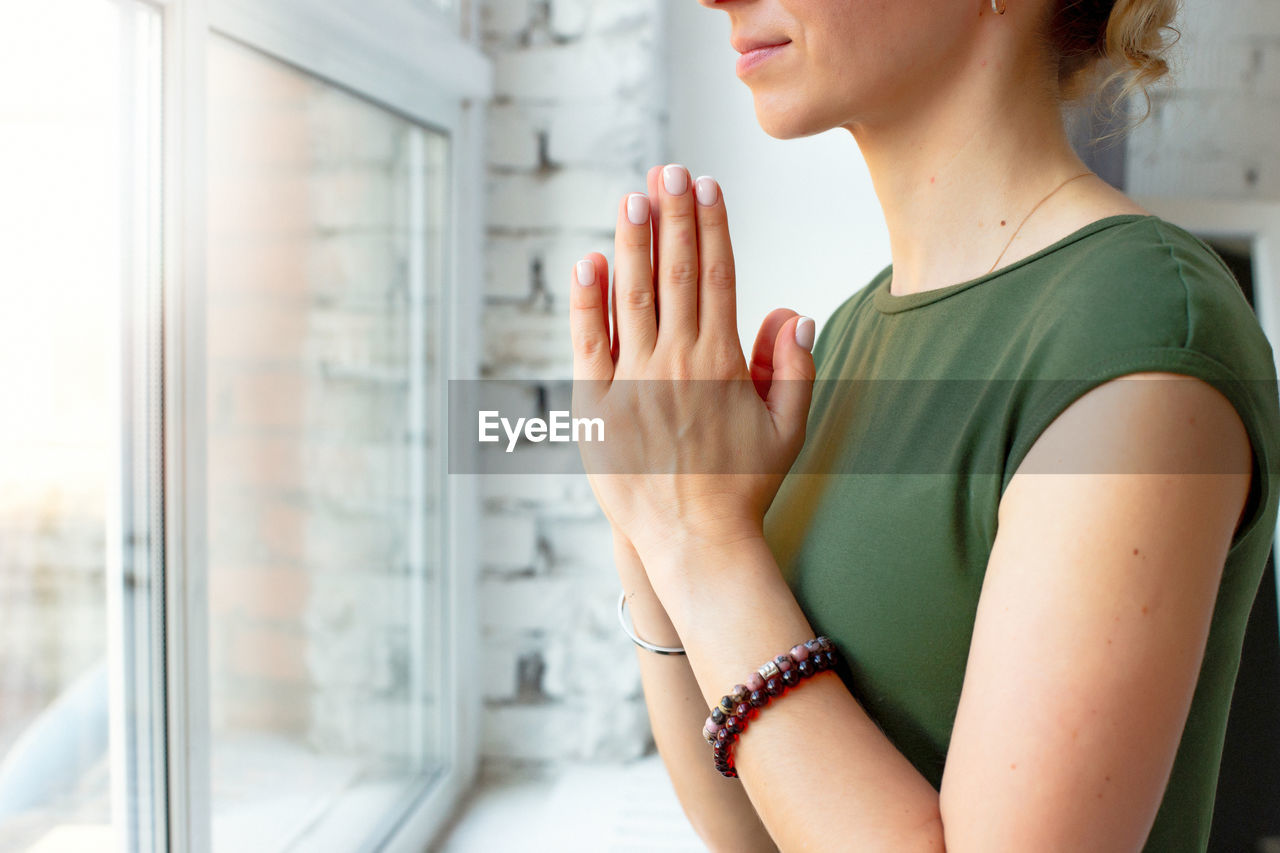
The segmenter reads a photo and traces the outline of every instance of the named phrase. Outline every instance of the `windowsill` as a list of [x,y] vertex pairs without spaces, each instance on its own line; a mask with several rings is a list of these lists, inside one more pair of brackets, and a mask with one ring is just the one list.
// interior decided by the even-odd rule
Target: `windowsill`
[[472,853],[476,851],[511,849],[565,853],[602,853],[614,851],[660,850],[675,853],[706,853],[706,848],[694,832],[680,806],[660,757],[656,753],[630,763],[602,764],[570,763],[553,773],[511,771],[482,777],[446,837],[433,848],[434,853]]
[[356,849],[390,825],[426,780],[406,775],[371,775],[366,769],[367,761],[358,757],[336,757],[318,753],[290,739],[266,733],[235,732],[215,736],[213,756],[213,838],[215,850],[264,850],[311,849],[308,845],[322,843],[330,849]]

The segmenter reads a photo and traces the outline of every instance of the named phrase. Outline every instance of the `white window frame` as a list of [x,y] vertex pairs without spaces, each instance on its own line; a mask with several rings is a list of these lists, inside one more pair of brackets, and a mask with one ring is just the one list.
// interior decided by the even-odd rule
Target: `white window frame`
[[[206,189],[205,161],[206,51],[211,32],[225,35],[449,136],[450,177],[441,299],[445,357],[436,405],[446,412],[448,378],[478,376],[483,196],[483,108],[492,91],[492,66],[472,42],[476,10],[468,0],[455,0],[447,13],[422,0],[148,0],[162,9],[164,65],[164,456],[164,608],[167,798],[161,825],[167,832],[167,849],[181,853],[208,853],[211,848],[211,819],[205,423]],[[375,849],[395,852],[424,849],[444,825],[475,778],[478,761],[480,695],[473,678],[459,676],[460,652],[479,648],[474,581],[479,556],[469,534],[477,528],[474,479],[448,476],[443,457],[439,465],[445,542],[438,556],[445,579],[443,608],[451,648],[444,651],[443,692],[453,700],[442,707],[444,771],[386,839],[375,840]],[[440,453],[448,447],[448,436],[440,436]]]
[[[1249,244],[1252,262],[1254,307],[1259,323],[1272,345],[1278,372],[1280,372],[1280,203],[1248,200],[1237,200],[1139,196],[1134,199],[1144,208],[1205,240],[1218,239],[1242,240]],[[1280,547],[1280,521],[1277,521],[1274,551]],[[1276,595],[1280,604],[1280,575],[1278,573]]]

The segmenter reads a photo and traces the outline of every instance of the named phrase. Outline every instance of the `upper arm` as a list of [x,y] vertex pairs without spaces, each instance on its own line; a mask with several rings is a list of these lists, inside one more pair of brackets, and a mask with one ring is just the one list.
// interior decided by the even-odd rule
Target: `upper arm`
[[[1137,382],[1129,378],[1176,378],[1168,373],[1137,373],[1098,386],[1077,399],[1041,434],[1010,482],[1000,503],[997,533],[986,572],[939,797],[948,851],[1041,850],[1137,851],[1144,845],[1164,793],[1195,688],[1226,554],[1248,494],[1251,456],[1248,436],[1234,408],[1219,392],[1203,381]],[[1115,459],[1135,462],[1122,470],[1161,473],[1113,473]]]

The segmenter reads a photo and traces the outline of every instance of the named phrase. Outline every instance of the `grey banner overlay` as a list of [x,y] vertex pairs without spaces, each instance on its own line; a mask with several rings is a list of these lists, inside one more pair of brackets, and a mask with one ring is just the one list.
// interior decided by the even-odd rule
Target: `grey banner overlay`
[[[1011,461],[1022,458],[1053,417],[1081,395],[1100,384],[1097,380],[1075,379],[819,380],[814,383],[804,447],[793,464],[744,452],[720,452],[712,462],[681,447],[660,447],[656,438],[677,432],[698,437],[694,445],[736,450],[747,445],[743,423],[732,423],[724,413],[745,411],[746,396],[766,390],[746,381],[516,379],[448,380],[448,473],[453,474],[585,474],[584,452],[594,473],[835,474],[1004,474]],[[1183,430],[1174,430],[1176,446],[1154,441],[1134,452],[1133,443],[1120,444],[1132,421],[1084,428],[1064,419],[1055,424],[1052,460],[1045,454],[1017,470],[1041,473],[1243,474],[1244,470],[1203,449],[1238,427],[1232,419],[1213,419],[1208,408]],[[1120,414],[1167,408],[1171,417],[1194,394],[1198,379],[1137,379],[1122,377],[1107,384],[1107,395]],[[1245,428],[1269,429],[1279,424],[1275,379],[1210,383],[1238,409],[1249,413]],[[618,396],[640,403],[638,417],[630,406],[608,406]],[[1166,432],[1158,417],[1143,429]],[[1280,460],[1269,459],[1268,468],[1277,470]]]

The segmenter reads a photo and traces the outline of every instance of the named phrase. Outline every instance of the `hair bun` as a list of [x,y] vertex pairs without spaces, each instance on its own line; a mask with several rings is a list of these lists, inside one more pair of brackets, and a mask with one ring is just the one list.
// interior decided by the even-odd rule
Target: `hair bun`
[[1150,113],[1149,88],[1168,74],[1170,69],[1164,56],[1182,35],[1173,25],[1182,0],[1058,0],[1049,29],[1050,40],[1057,52],[1059,87],[1063,101],[1078,101],[1100,92],[1108,93],[1106,106],[1114,110],[1132,93],[1141,91],[1146,101],[1146,109],[1129,127],[1141,123]]

